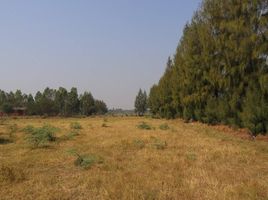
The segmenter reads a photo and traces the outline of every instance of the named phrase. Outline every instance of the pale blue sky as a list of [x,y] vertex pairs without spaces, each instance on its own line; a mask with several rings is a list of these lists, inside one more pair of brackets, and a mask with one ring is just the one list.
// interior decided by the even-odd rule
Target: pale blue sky
[[168,56],[174,54],[184,26],[191,18],[202,0],[41,0],[0,0],[0,7],[0,89],[7,91],[19,89],[23,92],[35,94],[37,90],[42,90],[46,87],[57,88],[61,86],[69,89],[73,86],[77,87],[79,92],[91,91],[95,98],[104,100],[110,108],[122,108],[129,109],[133,108],[134,99],[140,87],[149,91],[152,84],[157,83],[164,70]]

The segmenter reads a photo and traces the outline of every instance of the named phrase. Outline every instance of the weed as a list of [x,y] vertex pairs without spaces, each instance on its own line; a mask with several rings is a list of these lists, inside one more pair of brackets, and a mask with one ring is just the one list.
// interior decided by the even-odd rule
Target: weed
[[140,129],[145,130],[151,130],[152,128],[150,125],[145,122],[141,122],[140,125],[139,123],[137,127]]
[[87,155],[82,155],[76,152],[78,151],[74,150],[70,150],[68,151],[71,155],[76,156],[76,160],[74,161],[74,165],[77,166],[82,167],[84,169],[88,169],[92,167],[93,165],[98,164],[102,164],[104,159],[99,156],[91,154]]
[[28,131],[29,134],[26,139],[28,140],[28,141],[34,148],[39,147],[44,147],[48,146],[49,143],[55,141],[56,139],[55,134],[59,129],[50,125],[44,125],[43,127],[37,128],[32,128],[28,129],[29,133]]
[[80,123],[76,122],[72,122],[70,125],[70,128],[73,129],[79,130],[83,128],[82,127]]
[[166,124],[162,124],[158,127],[162,130],[169,130],[171,128],[167,125],[169,124],[164,123]]

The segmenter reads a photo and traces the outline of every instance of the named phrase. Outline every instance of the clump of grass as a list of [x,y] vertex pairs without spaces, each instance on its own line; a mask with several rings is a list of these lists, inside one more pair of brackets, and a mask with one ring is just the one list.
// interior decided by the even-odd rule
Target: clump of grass
[[145,142],[144,141],[139,139],[135,139],[134,141],[133,139],[133,145],[138,148],[141,149],[145,147]]
[[78,130],[82,129],[82,127],[80,123],[78,122],[73,122],[70,124],[70,128],[73,129]]
[[166,141],[164,141],[158,138],[154,138],[152,143],[152,147],[153,147],[159,150],[163,150],[167,148],[167,144]]
[[59,129],[50,125],[44,125],[44,126],[39,128],[29,127],[26,130],[27,134],[28,132],[27,141],[35,148],[40,147],[44,147],[48,146],[50,142],[52,142],[56,140],[56,138],[55,134]]
[[137,127],[140,129],[145,130],[151,130],[152,128],[150,125],[145,122],[140,122]]
[[25,180],[25,175],[23,171],[19,169],[14,168],[16,167],[12,167],[4,165],[0,167],[0,182],[7,182],[9,183],[20,182],[24,180]]
[[162,124],[158,127],[162,130],[169,130],[171,128],[167,125],[169,124],[164,123],[166,124]]
[[76,152],[78,151],[74,150],[69,150],[68,152],[72,155],[76,157],[76,161],[75,159],[74,164],[76,166],[78,166],[84,169],[90,169],[93,165],[98,164],[102,164],[104,159],[99,156],[91,154],[87,155],[82,155]]

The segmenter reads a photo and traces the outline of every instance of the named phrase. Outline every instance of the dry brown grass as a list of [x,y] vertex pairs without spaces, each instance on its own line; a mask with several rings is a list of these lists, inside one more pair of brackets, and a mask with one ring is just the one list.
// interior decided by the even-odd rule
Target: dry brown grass
[[[169,121],[135,117],[121,118],[112,117],[105,120],[106,127],[102,127],[103,118],[66,119],[57,118],[39,119],[10,119],[0,126],[0,137],[9,141],[8,126],[17,123],[17,131],[12,137],[12,142],[5,142],[0,145],[0,199],[53,199],[57,200],[64,199],[111,199],[115,200],[122,199],[128,200],[135,199],[147,200],[160,199],[166,200],[177,199],[244,199],[268,200],[268,144],[264,142],[243,140],[224,133],[202,124],[185,124],[178,120]],[[32,125],[38,127],[42,126],[45,122],[61,129],[57,134],[58,140],[46,148],[31,149],[25,139],[26,133],[20,131],[27,125]],[[71,149],[75,149],[79,153],[99,156],[104,159],[102,163],[94,165],[87,170],[74,165],[75,157],[67,152]],[[79,122],[82,128],[76,136],[69,138],[63,137],[71,132],[70,127],[71,122]],[[136,127],[142,120],[152,126],[152,130],[141,130]],[[164,123],[168,124],[169,130],[160,130],[159,126]]]

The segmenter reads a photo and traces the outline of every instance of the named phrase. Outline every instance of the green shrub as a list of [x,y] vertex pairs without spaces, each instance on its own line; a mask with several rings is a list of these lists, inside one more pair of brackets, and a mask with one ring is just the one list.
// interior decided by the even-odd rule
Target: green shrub
[[151,130],[152,128],[150,125],[145,122],[141,122],[137,127],[140,129],[145,130]]
[[25,132],[29,134],[33,133],[35,129],[34,126],[30,125],[27,125],[26,127],[21,130],[24,132]]
[[72,122],[70,125],[70,128],[73,129],[79,130],[83,128],[82,127],[80,123],[76,122]]
[[43,127],[37,128],[32,128],[34,129],[27,127],[29,128],[28,132],[29,134],[26,138],[31,145],[36,148],[37,147],[44,147],[48,146],[49,143],[55,141],[56,139],[55,134],[58,130],[59,129],[50,125],[44,125]]
[[82,155],[76,152],[78,151],[75,150],[70,150],[68,151],[71,155],[76,156],[76,160],[74,161],[74,165],[77,166],[78,166],[84,169],[90,169],[93,165],[98,164],[102,164],[103,162],[103,158],[99,156],[91,154],[87,155]]
[[169,124],[162,124],[158,127],[162,130],[169,130],[171,128],[167,125]]

